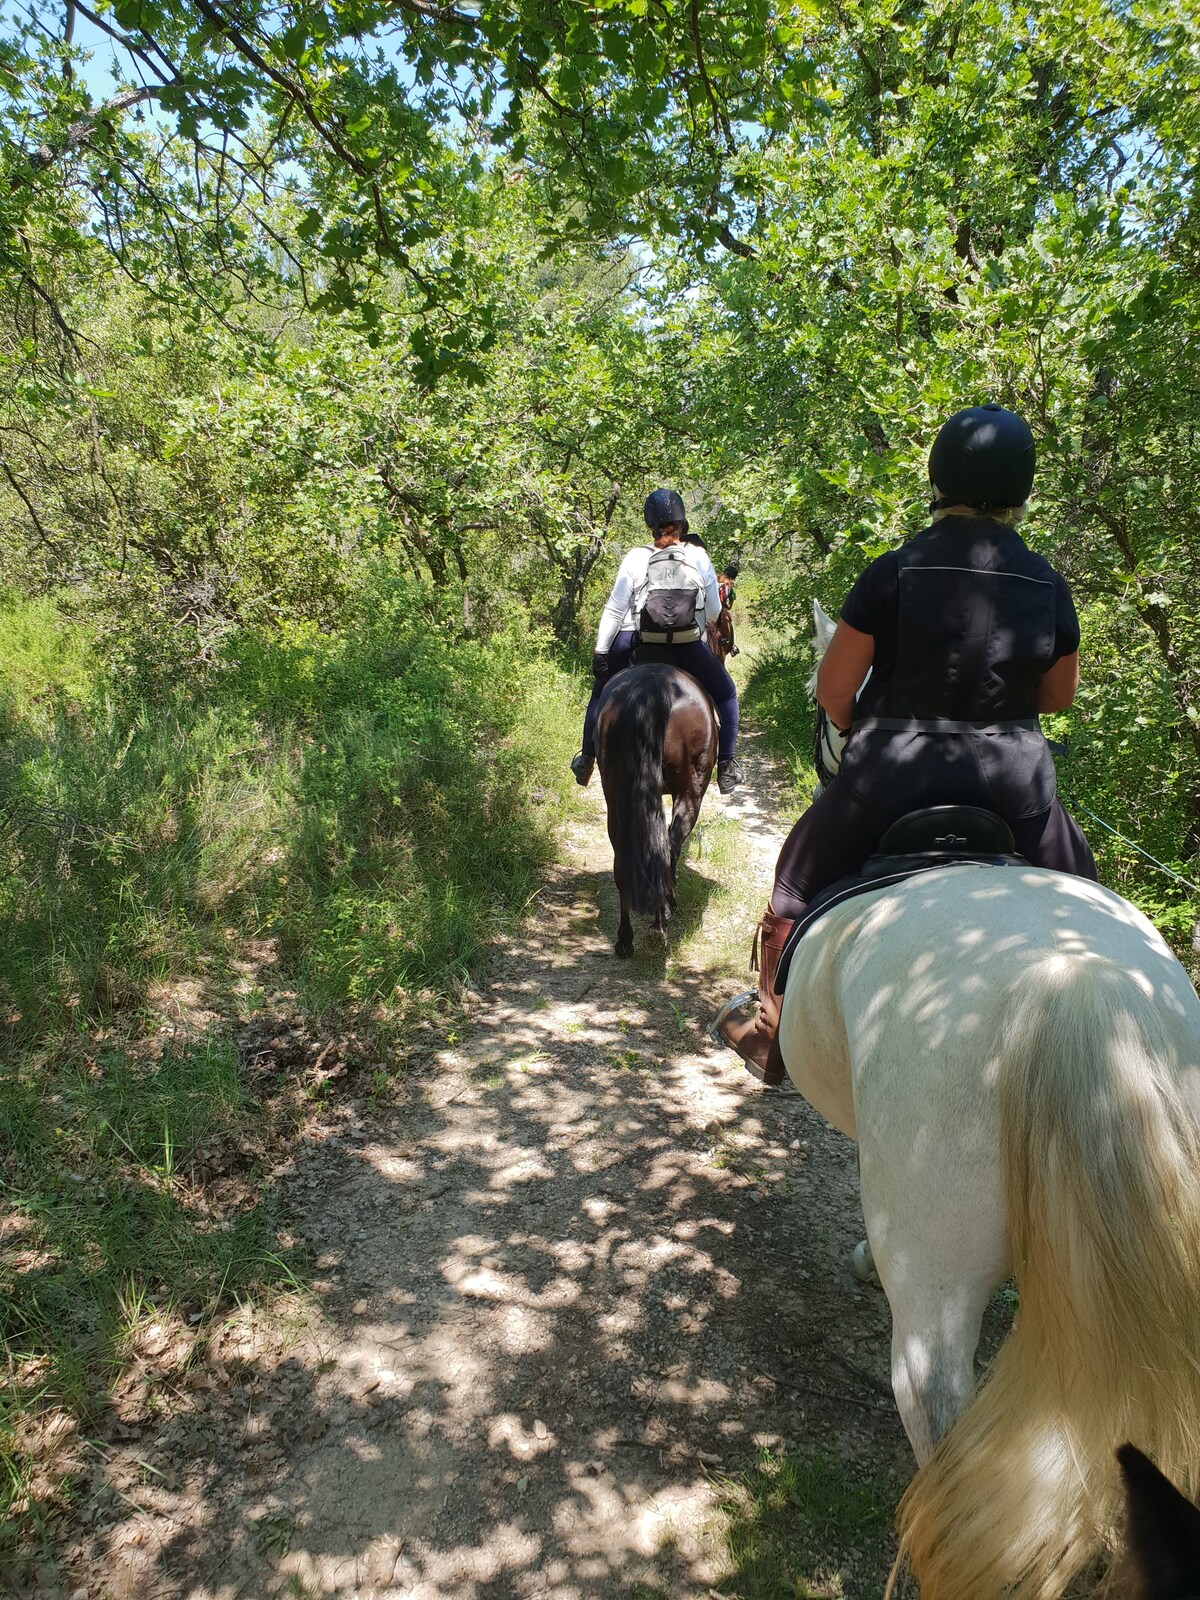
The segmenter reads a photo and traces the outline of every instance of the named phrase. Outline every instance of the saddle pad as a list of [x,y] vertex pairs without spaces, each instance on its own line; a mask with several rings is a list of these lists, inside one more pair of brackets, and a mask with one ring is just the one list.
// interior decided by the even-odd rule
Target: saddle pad
[[951,866],[968,865],[983,867],[1029,866],[1025,858],[1014,854],[964,854],[958,857],[889,855],[869,857],[860,873],[837,881],[815,897],[806,914],[795,923],[784,945],[775,975],[774,988],[777,994],[783,994],[793,953],[800,939],[827,911],[854,897],[880,888],[893,886],[917,875]]

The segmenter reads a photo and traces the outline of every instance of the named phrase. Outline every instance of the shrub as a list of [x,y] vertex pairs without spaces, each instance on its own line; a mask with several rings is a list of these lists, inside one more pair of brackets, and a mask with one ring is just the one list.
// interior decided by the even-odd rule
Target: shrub
[[37,674],[32,662],[68,659],[62,623],[41,604],[24,612],[26,649],[9,648],[6,669],[7,740],[0,766],[0,907],[9,931],[0,961],[0,996],[12,1040],[28,1045],[67,1024],[84,1026],[139,1003],[148,982],[228,957],[227,931],[278,934],[284,966],[313,1003],[391,1002],[414,986],[441,990],[478,965],[496,919],[523,905],[550,850],[551,806],[534,804],[567,754],[562,702],[574,699],[573,683],[528,646],[516,627],[489,641],[459,639],[448,631],[388,616],[387,595],[338,634],[236,637],[219,669],[202,685],[122,685],[93,660],[87,671]]

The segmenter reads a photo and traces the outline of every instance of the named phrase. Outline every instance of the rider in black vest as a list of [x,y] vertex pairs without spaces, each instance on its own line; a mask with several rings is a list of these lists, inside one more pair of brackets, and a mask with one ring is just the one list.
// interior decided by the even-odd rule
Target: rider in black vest
[[1096,879],[1095,863],[1083,834],[1055,796],[1055,768],[1037,717],[1070,706],[1078,681],[1079,626],[1067,582],[1015,532],[1033,483],[1035,441],[1019,416],[991,404],[959,412],[944,425],[934,444],[928,468],[934,492],[932,525],[899,550],[877,557],[854,584],[818,673],[817,698],[839,730],[851,733],[837,775],[793,828],[778,858],[774,890],[755,939],[761,950],[758,1014],[750,1021],[729,1019],[720,1030],[756,1074],[762,1077],[779,1016],[773,973],[787,933],[818,892],[860,868],[892,822],[907,811],[930,805],[956,803],[985,806],[1008,821],[1019,853],[1033,864]]

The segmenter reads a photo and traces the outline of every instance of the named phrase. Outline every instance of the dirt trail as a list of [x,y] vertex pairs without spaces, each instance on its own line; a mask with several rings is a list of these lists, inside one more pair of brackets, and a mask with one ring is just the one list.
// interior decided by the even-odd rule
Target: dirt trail
[[[703,1596],[730,1571],[716,1516],[719,1477],[746,1467],[760,1447],[820,1448],[854,1469],[908,1459],[896,1412],[877,1386],[887,1381],[887,1308],[846,1269],[859,1228],[853,1153],[791,1090],[765,1091],[702,1035],[716,999],[747,980],[743,960],[714,977],[702,964],[714,941],[748,942],[748,909],[763,903],[782,830],[782,774],[750,738],[747,788],[728,801],[709,791],[702,828],[737,828],[735,858],[743,889],[731,905],[710,876],[703,831],[690,849],[672,956],[642,945],[630,963],[612,954],[617,912],[598,784],[584,797],[528,927],[503,947],[467,1033],[408,1079],[400,1098],[381,1108],[364,1101],[296,1151],[281,1179],[292,1223],[317,1262],[317,1296],[292,1323],[246,1314],[215,1340],[194,1397],[157,1431],[113,1450],[108,1477],[118,1497],[95,1531],[104,1555],[75,1594],[223,1600],[254,1596],[555,1597]],[[879,1551],[848,1553],[830,1594],[878,1595]]]

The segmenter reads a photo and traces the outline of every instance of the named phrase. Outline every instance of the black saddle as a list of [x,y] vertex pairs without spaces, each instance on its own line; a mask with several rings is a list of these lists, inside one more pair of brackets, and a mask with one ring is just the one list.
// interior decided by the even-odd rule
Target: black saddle
[[889,827],[869,861],[898,856],[917,855],[937,861],[944,857],[1015,856],[1015,843],[1009,825],[997,815],[981,807],[965,805],[940,805],[907,813]]
[[918,874],[946,866],[967,864],[988,867],[1029,864],[1017,853],[1010,828],[999,816],[979,806],[944,805],[925,808],[903,815],[887,829],[875,853],[868,858],[860,872],[837,881],[814,897],[805,916],[797,920],[782,950],[773,986],[782,995],[793,953],[801,937],[826,911],[857,895],[896,884]]

